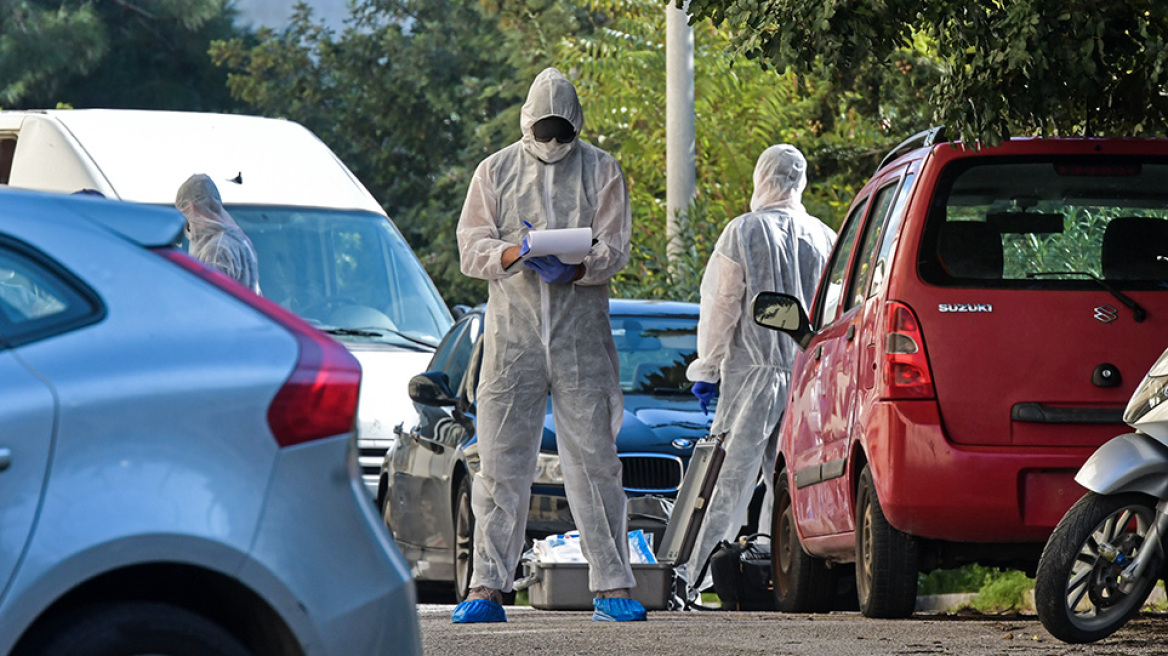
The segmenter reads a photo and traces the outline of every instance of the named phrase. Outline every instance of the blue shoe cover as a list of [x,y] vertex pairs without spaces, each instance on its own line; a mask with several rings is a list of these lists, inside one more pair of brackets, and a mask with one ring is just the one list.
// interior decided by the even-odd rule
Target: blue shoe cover
[[643,605],[634,599],[616,598],[594,598],[593,602],[594,610],[593,621],[602,621],[626,622],[631,621],[646,621],[647,613]]
[[458,603],[452,614],[452,623],[494,623],[507,621],[504,609],[501,605],[488,599],[476,599]]

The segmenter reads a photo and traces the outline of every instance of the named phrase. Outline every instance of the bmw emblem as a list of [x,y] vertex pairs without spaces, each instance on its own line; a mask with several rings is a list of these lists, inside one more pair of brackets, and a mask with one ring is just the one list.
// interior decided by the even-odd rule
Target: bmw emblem
[[676,438],[671,441],[672,446],[680,450],[687,450],[693,447],[694,441],[688,438]]

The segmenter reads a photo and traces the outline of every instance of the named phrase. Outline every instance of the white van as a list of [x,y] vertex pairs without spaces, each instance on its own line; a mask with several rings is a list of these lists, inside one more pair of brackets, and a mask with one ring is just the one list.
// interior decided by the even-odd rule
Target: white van
[[370,193],[325,144],[304,127],[291,121],[238,115],[159,111],[94,109],[88,110],[0,111],[0,185],[68,193],[90,188],[114,199],[172,207],[178,187],[192,174],[205,173],[215,181],[227,209],[253,242],[258,255],[260,286],[265,296],[310,321],[345,344],[363,366],[358,421],[358,436],[364,480],[375,496],[379,470],[397,424],[413,425],[416,413],[408,396],[408,378],[426,368],[433,351],[454,320],[413,251]]

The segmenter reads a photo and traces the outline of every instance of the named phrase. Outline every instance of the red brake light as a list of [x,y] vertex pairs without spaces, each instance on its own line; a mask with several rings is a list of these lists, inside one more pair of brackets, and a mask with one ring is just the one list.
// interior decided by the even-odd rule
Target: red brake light
[[252,292],[228,277],[175,249],[161,249],[162,255],[247,304],[287,329],[297,340],[300,351],[297,363],[288,379],[276,394],[268,410],[268,422],[278,444],[284,447],[351,432],[355,425],[361,376],[360,364],[343,346],[286,309]]
[[886,328],[883,359],[883,372],[881,397],[889,399],[922,399],[935,397],[928,358],[924,348],[924,342],[917,319],[908,305],[897,302],[890,302],[885,305],[885,322]]

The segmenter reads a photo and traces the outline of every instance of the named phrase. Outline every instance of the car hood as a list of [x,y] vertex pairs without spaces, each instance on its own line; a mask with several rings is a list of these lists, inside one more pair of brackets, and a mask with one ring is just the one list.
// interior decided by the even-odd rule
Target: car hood
[[[623,453],[659,453],[677,455],[688,458],[696,442],[709,433],[712,416],[703,415],[695,399],[687,398],[682,399],[647,395],[625,394],[625,408],[621,428],[617,438],[618,452]],[[555,429],[549,401],[548,413],[545,418],[541,451],[556,451]]]
[[357,420],[358,436],[364,439],[394,439],[394,428],[400,424],[407,426],[416,425],[419,418],[417,410],[409,396],[409,380],[415,374],[426,370],[433,353],[379,344],[345,343],[360,364],[362,371]]

